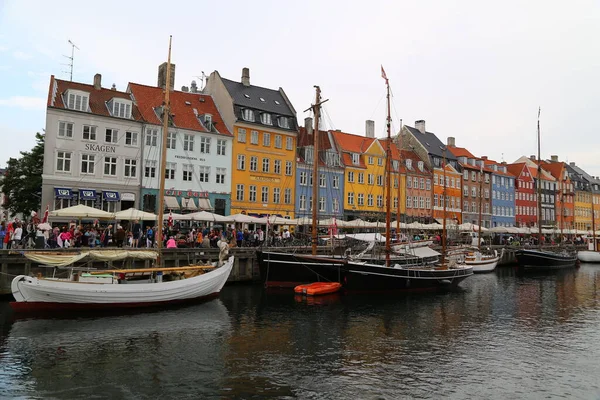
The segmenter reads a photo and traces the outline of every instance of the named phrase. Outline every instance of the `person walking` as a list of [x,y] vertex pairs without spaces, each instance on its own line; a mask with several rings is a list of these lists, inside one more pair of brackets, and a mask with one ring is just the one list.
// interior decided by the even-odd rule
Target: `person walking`
[[23,230],[22,228],[22,224],[19,222],[13,232],[12,245],[12,247],[16,249],[20,249],[21,247],[21,242]]
[[138,248],[139,246],[139,240],[141,236],[142,231],[142,227],[138,220],[134,220],[133,223],[131,230],[132,232],[132,247],[134,248]]
[[121,225],[118,225],[117,227],[117,231],[115,235],[115,238],[117,247],[122,248],[126,236],[126,232],[125,231]]

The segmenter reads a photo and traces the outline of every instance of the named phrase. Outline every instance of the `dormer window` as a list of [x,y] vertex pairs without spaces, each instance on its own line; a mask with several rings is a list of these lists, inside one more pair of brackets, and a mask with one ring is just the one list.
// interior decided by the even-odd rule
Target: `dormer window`
[[66,103],[68,109],[87,112],[89,108],[89,93],[73,90],[68,90],[64,95]]
[[279,127],[286,129],[290,129],[290,125],[289,118],[281,116],[279,117],[278,118],[278,123]]
[[406,159],[405,162],[406,166],[408,169],[412,169],[412,160],[410,159]]
[[245,121],[254,122],[254,114],[253,110],[249,109],[243,109],[242,112],[242,117]]
[[392,167],[394,171],[398,171],[399,168],[399,164],[398,160],[392,160]]
[[271,114],[267,113],[261,113],[261,123],[265,125],[272,125],[272,121]]
[[331,167],[335,167],[340,165],[339,154],[333,151],[328,150],[326,153],[326,161],[327,165]]
[[204,124],[207,130],[211,131],[212,129],[212,115],[210,114],[205,114],[204,117]]
[[314,157],[314,151],[313,147],[306,147],[305,150],[305,161],[308,163],[313,163]]
[[459,162],[463,164],[467,164],[467,157],[459,157]]
[[353,153],[352,156],[352,163],[355,165],[359,165],[360,163],[360,158],[359,154],[355,153]]
[[424,165],[423,161],[418,161],[418,169],[421,171],[423,171],[424,167]]
[[119,99],[113,98],[107,104],[110,112],[113,117],[117,117],[131,119],[131,101],[123,99]]

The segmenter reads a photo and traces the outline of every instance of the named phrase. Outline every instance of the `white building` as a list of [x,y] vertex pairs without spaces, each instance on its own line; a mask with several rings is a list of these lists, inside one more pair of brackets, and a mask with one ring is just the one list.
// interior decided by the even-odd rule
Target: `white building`
[[128,93],[118,91],[101,87],[101,75],[96,73],[93,85],[60,80],[51,75],[47,107],[42,190],[42,210],[48,205],[54,210],[79,204],[83,204],[112,212],[139,206],[139,198],[141,177],[142,135],[142,118]]

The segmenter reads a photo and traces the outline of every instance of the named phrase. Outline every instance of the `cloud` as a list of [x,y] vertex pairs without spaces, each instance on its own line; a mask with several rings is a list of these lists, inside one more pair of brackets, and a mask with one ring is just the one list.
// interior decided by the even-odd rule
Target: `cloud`
[[18,50],[18,51],[13,52],[13,57],[18,60],[28,60],[34,57],[32,55]]
[[0,106],[18,107],[25,109],[46,109],[46,99],[41,97],[15,96],[13,96],[6,99],[0,99]]
[[0,52],[3,52],[9,50],[9,47],[2,45],[0,45]]

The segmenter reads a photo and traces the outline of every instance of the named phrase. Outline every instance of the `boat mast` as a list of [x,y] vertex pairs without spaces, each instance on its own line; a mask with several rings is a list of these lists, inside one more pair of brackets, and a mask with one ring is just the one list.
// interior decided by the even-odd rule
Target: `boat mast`
[[443,213],[442,242],[441,265],[443,266],[445,265],[446,245],[446,235],[447,237],[446,228],[446,153],[445,155],[446,148],[442,148],[443,158],[442,164],[443,174],[443,192],[442,196],[443,206]]
[[387,90],[387,120],[386,118],[387,129],[386,164],[386,239],[385,244],[386,266],[390,268],[391,240],[391,174],[391,166],[392,162],[391,157],[391,125],[390,94],[389,79],[385,78]]
[[482,221],[483,196],[483,177],[484,179],[483,165],[484,161],[482,159],[482,164],[480,168],[480,178],[479,199],[479,211],[478,244],[478,250],[481,251],[481,247]]
[[540,156],[541,152],[540,139],[540,121],[539,121],[541,110],[541,106],[538,110],[537,133],[538,157],[537,161],[538,161],[537,175],[538,179],[537,184],[537,200],[538,234],[538,247],[541,251],[542,246],[541,239],[541,228],[542,222],[541,217],[542,211],[541,213],[542,208],[541,203],[541,160]]
[[596,242],[595,228],[594,209],[594,190],[592,185],[590,185],[591,193],[591,205],[592,225],[592,235],[593,251],[597,251]]
[[312,183],[312,198],[311,202],[312,216],[311,234],[312,242],[312,255],[317,255],[318,235],[318,227],[317,212],[318,198],[319,160],[319,129],[320,107],[321,104],[320,99],[320,86],[315,85],[316,92],[315,99],[315,103],[312,108],[314,114],[313,145],[313,160]]
[[163,121],[161,155],[160,179],[158,201],[159,205],[158,220],[156,236],[159,253],[157,264],[160,265],[160,250],[163,244],[163,230],[164,208],[164,197],[166,173],[166,165],[168,126],[170,111],[170,104],[169,99],[171,75],[171,49],[172,35],[169,38],[169,47],[167,65],[165,88],[165,94],[163,108]]

